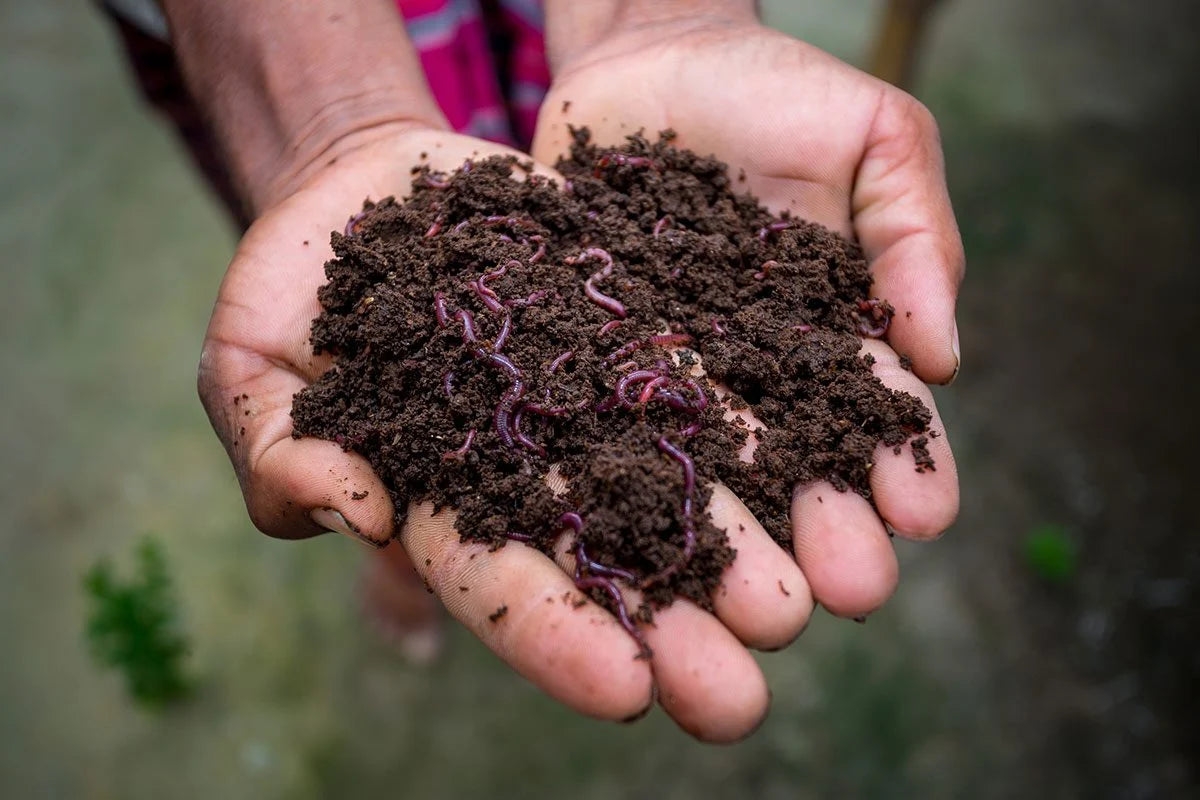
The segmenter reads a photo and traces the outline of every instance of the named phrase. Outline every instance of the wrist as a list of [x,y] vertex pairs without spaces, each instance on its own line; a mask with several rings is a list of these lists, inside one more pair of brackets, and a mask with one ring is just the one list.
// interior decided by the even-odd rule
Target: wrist
[[252,216],[291,193],[311,175],[343,154],[386,135],[411,128],[443,128],[446,124],[428,89],[416,55],[391,0],[363,0],[349,4],[336,0],[308,0],[304,3],[274,0],[246,4],[243,0],[163,0],[177,55],[188,86],[222,147],[227,164]]
[[546,41],[547,57],[552,73],[556,75],[576,61],[584,54],[608,40],[619,38],[649,42],[679,33],[712,28],[726,28],[758,22],[758,3],[754,0],[599,0],[582,4],[571,0],[546,0]]

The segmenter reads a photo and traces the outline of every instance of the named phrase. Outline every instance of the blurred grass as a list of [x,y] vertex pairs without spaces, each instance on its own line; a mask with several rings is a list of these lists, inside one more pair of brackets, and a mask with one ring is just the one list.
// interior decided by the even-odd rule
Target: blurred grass
[[[863,628],[819,615],[801,641],[784,653],[761,656],[775,695],[771,717],[749,742],[719,750],[691,743],[659,713],[634,726],[603,725],[578,718],[539,695],[457,627],[445,662],[430,672],[408,668],[361,622],[355,590],[360,551],[334,536],[297,544],[269,540],[251,530],[227,461],[194,397],[195,363],[210,304],[235,241],[172,139],[140,106],[100,18],[63,1],[34,4],[0,0],[0,267],[6,303],[0,321],[4,520],[0,535],[0,796],[94,798],[459,796],[523,797],[1010,797],[1033,785],[1049,796],[1086,783],[1075,761],[1041,773],[1061,706],[1069,718],[1083,691],[1040,651],[1023,623],[1015,538],[1039,519],[1059,518],[1094,527],[1103,441],[1069,425],[1088,393],[1033,404],[1018,397],[1013,370],[1052,359],[1057,335],[1029,282],[1049,263],[1061,268],[1050,289],[1071,298],[1092,265],[1072,253],[1103,256],[1126,247],[1105,200],[1139,188],[1137,223],[1173,248],[1188,236],[1174,183],[1145,181],[1153,167],[1122,153],[1139,128],[1108,138],[1067,118],[1103,110],[1111,130],[1157,102],[1150,67],[1087,70],[1087,32],[1065,33],[1067,58],[1039,54],[1066,3],[951,1],[932,34],[921,93],[942,119],[951,178],[976,281],[964,301],[975,323],[964,331],[968,376],[954,392],[939,392],[966,482],[964,525],[936,548],[898,544],[906,577],[897,598]],[[115,676],[94,670],[86,655],[79,577],[99,556],[123,552],[147,532],[166,541],[194,648],[197,696],[165,717],[146,716],[127,701]],[[768,19],[848,59],[863,51],[878,1],[798,3],[767,3]],[[998,347],[1032,308],[1045,338],[1005,360]],[[1075,348],[1083,382],[1093,327],[1067,325],[1061,341]],[[1039,435],[1002,436],[988,424],[999,412],[1011,413]]]

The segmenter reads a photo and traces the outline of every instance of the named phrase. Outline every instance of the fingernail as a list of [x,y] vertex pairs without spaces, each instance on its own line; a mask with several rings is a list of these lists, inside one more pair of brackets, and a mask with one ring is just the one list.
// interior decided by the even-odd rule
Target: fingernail
[[853,621],[859,624],[865,624],[867,620],[866,614],[865,615],[857,616],[852,618]]
[[342,514],[333,508],[320,508],[312,511],[309,516],[316,524],[330,531],[342,534],[374,549],[381,549],[383,545],[375,542],[364,536],[361,532],[348,522]]
[[952,327],[952,338],[951,345],[956,364],[952,375],[945,385],[951,385],[958,376],[961,364],[961,360],[959,334],[958,326],[955,320]]

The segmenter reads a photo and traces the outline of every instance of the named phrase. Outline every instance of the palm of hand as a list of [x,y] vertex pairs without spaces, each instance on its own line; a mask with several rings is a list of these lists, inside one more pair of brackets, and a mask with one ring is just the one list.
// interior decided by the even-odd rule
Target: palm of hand
[[[958,367],[951,348],[954,296],[961,273],[961,248],[943,185],[936,131],[924,108],[901,93],[800,42],[756,26],[679,33],[639,30],[598,44],[562,69],[543,107],[532,153],[549,162],[568,147],[570,126],[588,126],[598,144],[617,144],[629,133],[674,129],[677,145],[720,157],[769,208],[818,222],[862,243],[876,277],[876,293],[899,309],[886,343],[869,340],[863,347],[876,357],[875,373],[888,386],[920,397],[934,412],[934,430],[945,432],[927,387],[912,373],[901,369],[895,347],[913,358],[919,376],[946,381]],[[701,736],[720,739],[752,717],[753,694],[704,692],[713,683],[756,687],[762,679],[753,663],[741,658],[742,646],[779,648],[802,630],[815,600],[840,616],[859,617],[881,606],[897,582],[897,562],[883,522],[904,537],[929,539],[948,527],[957,512],[958,492],[953,458],[945,436],[933,440],[938,467],[934,474],[916,474],[907,446],[899,456],[884,447],[877,452],[871,481],[878,511],[857,495],[838,494],[827,484],[797,487],[792,513],[796,562],[783,556],[741,504],[726,490],[710,510],[719,527],[726,527],[738,554],[707,627],[689,619],[690,634],[701,634],[717,664],[672,685],[672,660],[687,661],[688,651],[672,644],[686,627],[669,617],[659,623],[655,668],[665,707],[684,727]],[[793,594],[786,599],[749,588],[787,585]],[[699,712],[694,703],[702,697],[708,707]]]

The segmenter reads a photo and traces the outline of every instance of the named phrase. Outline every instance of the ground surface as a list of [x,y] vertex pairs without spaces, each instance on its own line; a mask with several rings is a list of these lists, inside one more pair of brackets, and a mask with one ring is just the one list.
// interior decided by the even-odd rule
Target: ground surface
[[[1200,289],[1195,99],[1184,85],[1195,72],[1193,3],[1162,2],[1136,16],[1122,2],[951,0],[932,37],[918,92],[939,113],[971,268],[961,312],[965,372],[956,387],[937,395],[959,454],[965,501],[960,524],[937,546],[900,545],[904,577],[897,598],[863,628],[820,615],[797,646],[761,659],[775,692],[771,718],[750,742],[716,751],[687,741],[659,714],[629,729],[579,720],[543,698],[459,630],[438,671],[407,669],[361,624],[354,601],[360,550],[334,537],[298,544],[269,541],[249,528],[231,472],[193,394],[199,336],[233,239],[168,136],[141,112],[99,19],[69,4],[2,2],[0,6],[0,267],[6,307],[0,325],[2,475],[0,551],[0,795],[18,797],[244,797],[451,796],[694,797],[701,793],[756,797],[1183,796],[1188,732],[1177,698],[1197,669],[1197,552],[1190,457],[1198,441],[1193,300]],[[193,702],[159,717],[132,709],[113,676],[96,672],[83,650],[80,575],[100,554],[129,555],[134,539],[149,532],[163,540],[182,593],[201,688]],[[875,3],[827,1],[773,15],[775,21],[851,59],[863,49]],[[1021,557],[1022,536],[1041,523],[1061,524],[1080,547],[1079,571],[1063,586],[1041,585]]]

